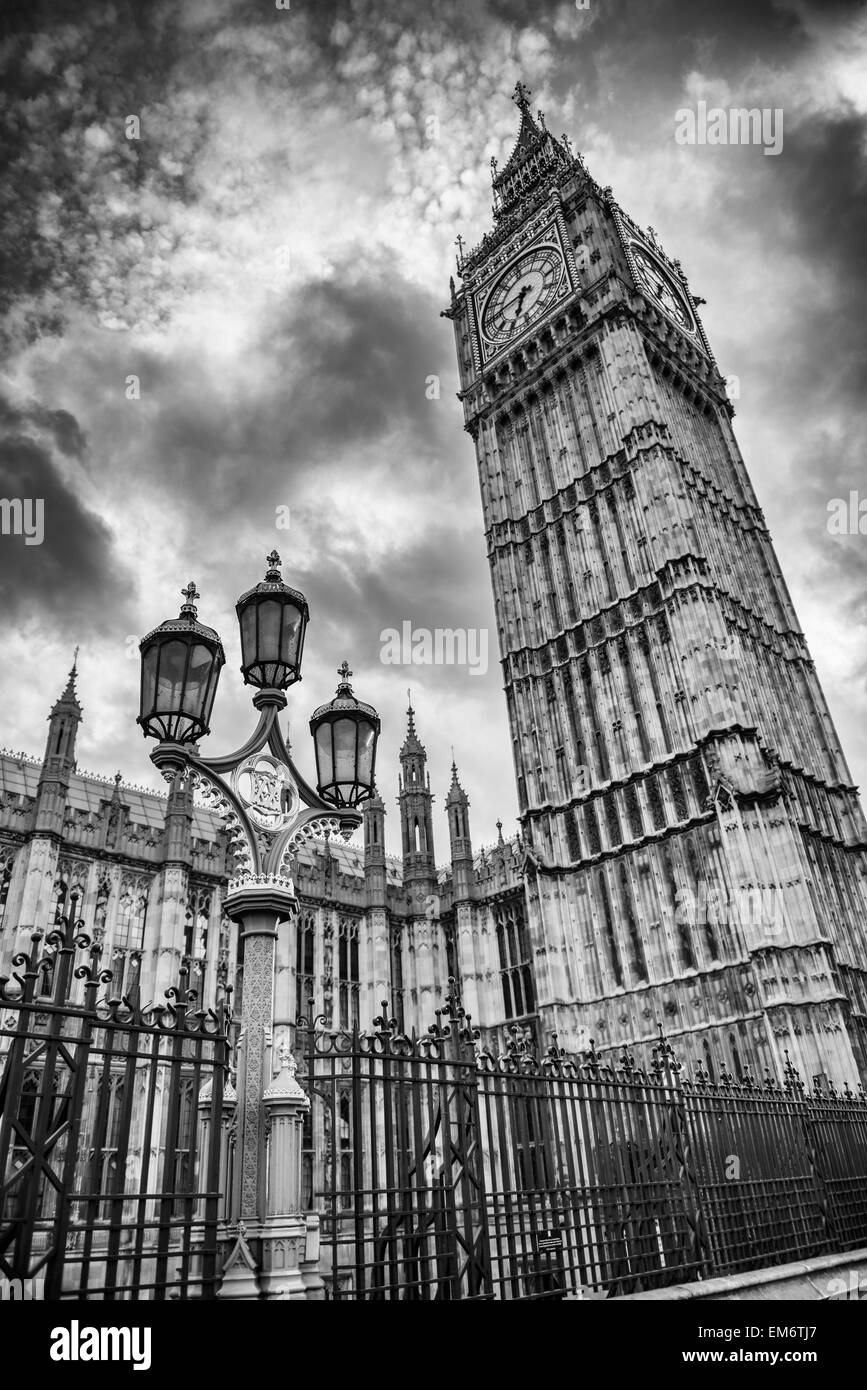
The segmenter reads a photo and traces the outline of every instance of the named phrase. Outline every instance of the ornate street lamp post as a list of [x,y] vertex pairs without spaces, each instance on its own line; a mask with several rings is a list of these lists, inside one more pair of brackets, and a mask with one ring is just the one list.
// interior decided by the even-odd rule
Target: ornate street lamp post
[[[243,1297],[253,1288],[269,1293],[275,1285],[268,1250],[279,1239],[280,1250],[298,1247],[301,1212],[271,1211],[265,1192],[287,1193],[286,1182],[268,1169],[265,1135],[265,1106],[277,1103],[264,1066],[273,1028],[275,958],[278,929],[295,919],[297,908],[290,862],[303,841],[326,834],[348,839],[361,822],[358,806],[374,792],[375,750],[381,723],[375,710],[354,697],[345,661],[335,699],[315,711],[310,723],[315,745],[318,787],[314,792],[294,765],[277,719],[287,702],[285,691],[299,679],[309,609],[304,595],[283,583],[278,553],[270,553],[265,579],[240,597],[236,607],[240,627],[243,681],[256,689],[252,700],[261,717],[247,743],[227,756],[204,758],[197,741],[207,735],[224,654],[218,633],[198,622],[195,583],[188,584],[179,616],[156,627],[141,642],[142,669],[139,723],[145,735],[158,740],[150,756],[167,780],[186,777],[226,824],[232,867],[225,904],[229,918],[238,921],[243,949],[243,1081],[239,1073],[240,1161],[234,1166],[239,1179],[232,1206],[238,1220],[237,1242],[227,1264]],[[301,1298],[301,1280],[283,1267],[281,1287]],[[259,1251],[258,1268],[246,1272],[238,1267],[249,1259],[251,1249]],[[284,1105],[307,1101],[297,1084]]]

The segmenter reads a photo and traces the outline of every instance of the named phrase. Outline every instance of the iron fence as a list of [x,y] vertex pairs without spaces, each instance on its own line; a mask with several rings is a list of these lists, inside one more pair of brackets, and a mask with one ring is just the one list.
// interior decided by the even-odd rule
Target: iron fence
[[221,1195],[220,1159],[223,1088],[228,1062],[228,1011],[199,1009],[182,970],[179,986],[166,992],[166,1003],[142,1008],[136,997],[97,997],[99,988],[111,986],[112,972],[99,969],[100,949],[84,932],[73,897],[69,913],[49,933],[33,932],[29,950],[13,957],[13,976],[0,979],[0,1274],[8,1280],[41,1281],[45,1298],[155,1299],[214,1296],[219,1275],[217,1230]]
[[722,1066],[714,1082],[700,1064],[688,1080],[662,1033],[645,1070],[625,1050],[613,1061],[594,1051],[571,1057],[554,1043],[541,1057],[518,1027],[500,1055],[484,1048],[453,991],[427,1034],[403,1034],[385,1008],[369,1033],[324,1028],[325,1019],[300,1020],[298,1040],[313,1105],[305,1136],[308,1191],[321,1214],[326,1285],[331,1298],[420,1300],[606,1298],[867,1244],[867,1099],[816,1084],[809,1095],[787,1057],[782,1085],[769,1075],[759,1084],[746,1069],[738,1081]]

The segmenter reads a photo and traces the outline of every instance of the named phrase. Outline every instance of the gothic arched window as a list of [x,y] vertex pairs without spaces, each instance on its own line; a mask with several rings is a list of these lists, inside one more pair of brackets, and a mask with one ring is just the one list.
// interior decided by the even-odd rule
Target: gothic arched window
[[339,1013],[339,1026],[344,1029],[357,1027],[359,1022],[359,990],[358,921],[341,916],[338,926]]
[[74,900],[76,917],[80,914],[85,891],[88,869],[86,864],[70,860],[61,860],[58,867],[54,885],[54,900],[51,921],[52,926],[70,911]]
[[213,889],[191,884],[188,894],[185,915],[185,932],[184,955],[190,961],[204,962],[207,950],[208,933],[213,895]]
[[140,877],[125,876],[122,884],[114,935],[114,946],[119,949],[143,950],[148,897],[148,880]]
[[314,968],[315,918],[313,912],[307,911],[299,918],[296,930],[296,1017],[308,1015],[308,1001],[314,994]]
[[530,945],[525,923],[522,903],[518,898],[495,905],[494,912],[505,1018],[521,1017],[534,1012],[535,1006]]
[[111,996],[129,995],[138,982],[144,939],[150,881],[146,876],[124,875],[121,884],[116,923],[114,928],[110,966],[113,978],[110,987]]
[[99,883],[94,914],[94,935],[98,943],[102,941],[105,931],[109,900],[111,893],[111,882],[108,875],[104,875]]
[[13,851],[4,850],[0,856],[0,930],[2,930],[4,921],[15,856]]

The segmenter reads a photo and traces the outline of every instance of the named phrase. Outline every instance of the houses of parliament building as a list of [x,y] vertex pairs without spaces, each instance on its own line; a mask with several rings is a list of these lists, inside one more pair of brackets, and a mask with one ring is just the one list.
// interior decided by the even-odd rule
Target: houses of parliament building
[[[494,222],[478,246],[461,254],[446,313],[454,325],[465,424],[475,448],[521,821],[521,835],[479,853],[472,842],[468,796],[453,765],[444,801],[447,836],[436,827],[425,750],[411,708],[400,756],[401,859],[384,852],[384,805],[377,795],[364,805],[363,846],[313,842],[299,850],[293,874],[299,911],[278,942],[275,1018],[288,1026],[313,1003],[328,1028],[368,1027],[384,999],[404,1029],[426,1030],[453,974],[465,1007],[495,1048],[512,1024],[576,1052],[593,1043],[603,1055],[649,1045],[662,1027],[684,1061],[778,1075],[785,1051],[808,1082],[821,1073],[839,1085],[867,1079],[867,825],[734,434],[731,406],[681,266],[596,183],[566,139],[552,136],[518,84],[519,135],[509,161],[493,168]],[[226,981],[239,979],[235,1005],[244,1017],[234,929],[222,909],[228,868],[221,824],[180,786],[164,796],[77,772],[74,741],[82,715],[73,672],[50,716],[44,757],[0,756],[0,973],[8,975],[19,934],[47,924],[74,889],[86,927],[102,942],[114,992],[159,999],[185,961],[206,1004]]]

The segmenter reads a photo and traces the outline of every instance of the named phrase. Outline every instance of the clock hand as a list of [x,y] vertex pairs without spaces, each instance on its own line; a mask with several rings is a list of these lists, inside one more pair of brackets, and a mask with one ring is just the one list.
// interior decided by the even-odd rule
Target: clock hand
[[523,303],[532,286],[524,285],[521,290],[514,300],[508,300],[504,303],[503,308],[504,314],[508,314],[512,303],[516,304],[514,318],[519,317],[522,309]]

